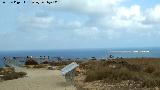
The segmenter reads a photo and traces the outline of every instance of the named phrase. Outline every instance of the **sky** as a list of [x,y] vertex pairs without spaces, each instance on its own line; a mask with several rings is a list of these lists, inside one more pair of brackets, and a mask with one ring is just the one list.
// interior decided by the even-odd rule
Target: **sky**
[[[50,5],[46,3],[40,4],[39,5],[30,3],[33,1],[42,2],[42,1],[46,2],[46,0],[26,0],[26,3],[20,3],[19,5],[8,3],[13,0],[1,0],[0,3],[0,51],[11,50],[42,50],[65,49],[77,49],[100,48],[113,48],[146,47],[160,47],[160,41],[159,43],[160,35],[160,0],[58,0],[58,2]],[[7,3],[2,4],[3,1]],[[19,1],[25,1],[23,0],[16,0]],[[54,1],[50,0],[48,1]]]

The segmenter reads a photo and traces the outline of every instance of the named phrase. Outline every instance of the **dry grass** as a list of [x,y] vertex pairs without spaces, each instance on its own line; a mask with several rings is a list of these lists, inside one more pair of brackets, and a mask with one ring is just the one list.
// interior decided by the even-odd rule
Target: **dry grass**
[[75,62],[79,64],[83,62],[81,61],[61,61],[55,62],[57,61],[53,61],[48,63],[52,66],[64,66],[69,64],[73,62]]
[[38,68],[36,69],[42,68],[46,68],[47,67],[47,63],[46,65],[44,64],[40,64],[38,65],[34,65],[33,68]]
[[24,75],[25,77],[27,73],[23,72],[14,72],[16,71],[12,68],[6,68],[8,69],[1,68],[0,71],[0,75],[4,75],[0,78],[3,80],[10,80],[24,77]]
[[27,73],[23,72],[14,72],[7,74],[2,77],[2,80],[10,80],[24,77],[24,75],[25,77]]
[[159,73],[160,65],[160,59],[152,59],[146,58],[148,59],[143,58],[141,59],[117,59],[110,61],[92,61],[85,63],[84,63],[80,65],[81,69],[84,69],[88,72],[84,73],[86,74],[86,78],[85,80],[86,82],[90,82],[98,80],[104,80],[106,82],[121,82],[125,80],[131,80],[137,82],[141,82],[141,87],[160,87],[160,71]]

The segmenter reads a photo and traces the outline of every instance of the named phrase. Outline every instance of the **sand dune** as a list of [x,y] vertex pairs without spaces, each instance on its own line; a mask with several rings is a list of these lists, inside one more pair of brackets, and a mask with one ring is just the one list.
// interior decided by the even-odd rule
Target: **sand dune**
[[1,82],[0,83],[0,90],[75,90],[77,89],[73,86],[67,85],[66,86],[65,79],[62,75],[61,77],[60,71],[56,70],[52,71],[54,70],[37,69],[24,69],[24,71],[28,73],[27,77],[22,78],[18,79],[12,80]]

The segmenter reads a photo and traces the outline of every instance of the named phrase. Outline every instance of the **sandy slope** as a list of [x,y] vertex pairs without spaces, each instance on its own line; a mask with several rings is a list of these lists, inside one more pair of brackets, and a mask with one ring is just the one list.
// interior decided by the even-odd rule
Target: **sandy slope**
[[12,80],[1,82],[0,83],[0,90],[76,90],[75,87],[67,85],[66,85],[64,77],[60,75],[60,71],[56,70],[52,71],[53,70],[36,69],[24,69],[24,71],[26,71],[28,75],[26,76],[28,77],[18,79]]

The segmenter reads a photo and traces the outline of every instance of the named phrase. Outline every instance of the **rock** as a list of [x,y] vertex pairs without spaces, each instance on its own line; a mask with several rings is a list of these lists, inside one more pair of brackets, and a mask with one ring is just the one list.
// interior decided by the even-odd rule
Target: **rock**
[[155,90],[159,90],[159,88],[157,87],[155,87]]
[[0,75],[0,78],[4,76],[5,75]]
[[116,65],[109,65],[109,68],[114,68],[112,69],[116,68]]

